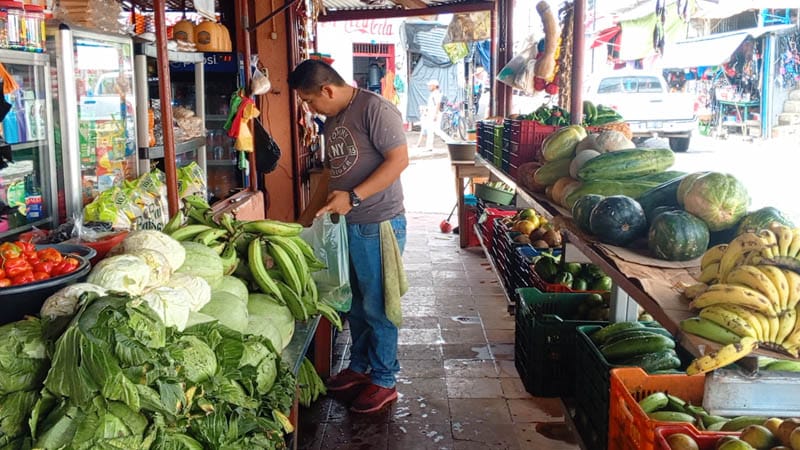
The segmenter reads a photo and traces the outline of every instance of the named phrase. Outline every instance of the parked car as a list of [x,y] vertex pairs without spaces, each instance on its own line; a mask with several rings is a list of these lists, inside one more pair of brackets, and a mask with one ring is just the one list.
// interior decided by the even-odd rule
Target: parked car
[[585,97],[595,103],[613,107],[629,123],[635,140],[656,136],[668,138],[670,147],[673,151],[684,152],[688,150],[692,132],[698,127],[693,98],[689,94],[669,92],[667,82],[660,72],[619,70],[593,77],[588,81]]

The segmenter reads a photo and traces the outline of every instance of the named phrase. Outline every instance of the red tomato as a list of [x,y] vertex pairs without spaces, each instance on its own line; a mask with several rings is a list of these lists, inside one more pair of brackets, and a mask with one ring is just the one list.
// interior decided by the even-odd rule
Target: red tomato
[[11,280],[7,278],[0,278],[0,288],[4,287],[8,287],[11,286]]
[[34,280],[38,281],[47,279],[51,278],[49,274],[44,272],[34,271],[33,274]]

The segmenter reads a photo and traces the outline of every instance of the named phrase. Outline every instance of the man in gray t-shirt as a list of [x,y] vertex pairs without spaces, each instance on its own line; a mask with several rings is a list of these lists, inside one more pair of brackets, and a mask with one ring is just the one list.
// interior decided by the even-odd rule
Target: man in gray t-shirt
[[351,286],[353,293],[352,308],[347,315],[352,340],[350,366],[329,380],[326,387],[332,392],[359,390],[351,406],[352,411],[363,413],[375,412],[397,399],[395,383],[399,365],[397,358],[397,327],[386,317],[381,252],[381,223],[389,221],[401,252],[405,243],[406,224],[400,175],[408,165],[408,154],[401,113],[387,100],[371,92],[352,87],[329,65],[317,60],[306,60],[297,66],[289,76],[289,84],[313,112],[324,116],[325,168],[320,184],[298,221],[308,226],[315,217],[328,213],[344,215],[347,223]]

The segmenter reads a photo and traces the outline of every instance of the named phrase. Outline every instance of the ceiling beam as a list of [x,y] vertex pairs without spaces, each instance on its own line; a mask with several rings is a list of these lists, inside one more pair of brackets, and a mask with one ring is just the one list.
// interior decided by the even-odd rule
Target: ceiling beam
[[398,8],[390,9],[372,9],[328,11],[326,15],[319,15],[318,21],[324,22],[386,18],[407,17],[469,12],[484,11],[491,11],[494,7],[494,1],[477,1],[468,3],[458,3],[434,6],[416,9],[402,9]]
[[427,8],[427,4],[421,0],[391,0],[392,2],[401,7],[407,9],[416,9]]

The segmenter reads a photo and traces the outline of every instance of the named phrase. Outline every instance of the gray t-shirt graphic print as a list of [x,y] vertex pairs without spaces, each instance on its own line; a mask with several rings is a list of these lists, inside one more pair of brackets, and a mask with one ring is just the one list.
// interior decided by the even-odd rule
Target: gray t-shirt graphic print
[[[395,106],[381,96],[368,91],[358,90],[350,107],[337,116],[327,119],[324,131],[325,140],[326,164],[330,171],[331,177],[329,185],[330,190],[350,191],[364,181],[384,160],[384,153],[406,144],[402,116]],[[352,209],[346,217],[348,223],[378,223],[404,213],[402,185],[399,179],[386,189],[365,199],[360,206]]]

